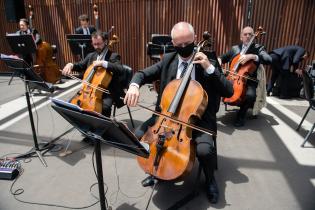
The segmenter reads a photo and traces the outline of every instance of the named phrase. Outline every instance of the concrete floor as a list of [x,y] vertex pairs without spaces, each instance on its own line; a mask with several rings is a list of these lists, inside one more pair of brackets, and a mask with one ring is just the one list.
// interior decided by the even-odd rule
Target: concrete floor
[[[195,187],[195,179],[198,169],[197,161],[193,171],[180,182],[171,181],[167,182],[160,182],[157,186],[148,209],[166,209],[179,199],[196,188],[200,194],[180,209],[229,209],[233,210],[246,209],[265,210],[263,209],[310,210],[315,209],[315,165],[314,134],[304,148],[299,147],[314,121],[315,114],[311,110],[299,133],[295,130],[308,105],[303,99],[281,100],[275,97],[268,97],[268,103],[256,120],[248,114],[246,125],[241,128],[234,128],[232,124],[236,113],[237,108],[229,106],[226,112],[223,105],[218,114],[218,169],[215,174],[220,192],[219,203],[214,205],[209,203],[206,197],[202,178]],[[23,173],[14,184],[12,191],[23,189],[23,193],[14,197],[10,192],[13,181],[0,180],[0,210],[42,210],[58,209],[55,205],[80,208],[97,202],[98,190],[92,164],[93,146],[81,141],[83,137],[77,130],[69,130],[73,127],[53,110],[48,100],[49,95],[33,97],[37,107],[34,117],[39,141],[54,141],[58,147],[43,156],[49,167],[44,167],[38,158],[24,159],[22,163]],[[107,200],[112,209],[128,210],[145,209],[153,188],[143,188],[140,183],[146,176],[137,163],[135,155],[102,144],[102,161]],[[14,85],[7,86],[8,77],[0,77],[1,96],[0,103],[0,157],[4,157],[24,153],[31,149],[33,145],[33,140],[28,116],[25,102],[23,84],[18,79],[14,79]],[[56,92],[53,96],[65,100],[71,97],[74,93],[74,84],[69,82],[62,84],[64,89]],[[141,104],[153,107],[155,100],[155,93],[149,92],[146,86],[141,89]],[[140,108],[131,108],[135,124],[139,125],[152,114]],[[129,116],[126,108],[120,108],[116,115],[117,119],[126,121],[131,128]],[[64,157],[60,156],[67,146],[72,153]],[[96,204],[86,209],[100,209],[100,204]]]

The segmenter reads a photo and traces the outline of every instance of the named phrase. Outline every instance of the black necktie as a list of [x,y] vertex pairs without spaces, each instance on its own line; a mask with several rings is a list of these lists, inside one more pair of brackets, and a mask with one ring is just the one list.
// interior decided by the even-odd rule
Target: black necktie
[[180,79],[181,78],[184,76],[188,66],[188,63],[186,62],[182,62],[182,64],[184,67],[180,75]]

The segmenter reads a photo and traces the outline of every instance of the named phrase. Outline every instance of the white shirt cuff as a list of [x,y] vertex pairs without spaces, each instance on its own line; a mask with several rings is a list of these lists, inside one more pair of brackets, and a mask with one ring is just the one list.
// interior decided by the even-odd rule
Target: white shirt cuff
[[258,55],[254,55],[255,57],[254,61],[258,62],[259,60],[259,59]]
[[129,87],[132,86],[134,86],[138,88],[139,90],[139,85],[136,83],[131,83]]
[[102,65],[105,69],[108,68],[108,61],[104,61],[102,64]]
[[210,65],[206,70],[207,75],[208,74],[212,74],[215,70],[215,67],[212,65]]

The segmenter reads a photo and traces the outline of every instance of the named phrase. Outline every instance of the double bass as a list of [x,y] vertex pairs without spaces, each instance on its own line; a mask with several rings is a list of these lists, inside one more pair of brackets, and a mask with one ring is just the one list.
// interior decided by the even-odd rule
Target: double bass
[[[59,68],[56,63],[53,59],[54,50],[50,44],[44,41],[42,41],[38,44],[37,48],[36,53],[35,72],[39,74],[46,82],[53,83],[60,81],[61,77],[61,73],[59,70]],[[33,10],[31,5],[29,5],[29,11],[30,9],[29,16],[29,21],[30,27],[32,30],[33,26],[32,21],[34,14],[33,15]]]
[[[208,104],[208,95],[199,82],[190,79],[191,73],[193,69],[193,61],[196,54],[200,49],[208,44],[209,40],[205,39],[199,43],[197,49],[194,53],[191,61],[188,66],[185,74],[182,78],[171,81],[165,88],[163,92],[160,105],[161,109],[158,120],[156,122],[151,128],[149,128],[140,141],[149,145],[150,149],[150,155],[148,158],[136,157],[140,166],[145,172],[154,176],[159,179],[166,180],[172,180],[183,177],[183,176],[191,171],[195,158],[195,145],[192,140],[192,127],[186,125],[191,123],[195,117],[201,118]],[[211,135],[216,135],[213,133],[206,132]]]
[[241,56],[246,54],[248,50],[251,46],[252,45],[254,40],[261,35],[265,34],[265,32],[263,32],[263,28],[260,26],[253,37],[251,38],[249,43],[248,44],[239,54],[234,57],[230,65],[230,70],[227,79],[233,83],[234,94],[229,98],[223,98],[223,102],[228,104],[231,105],[240,105],[243,100],[244,100],[246,92],[246,83],[248,78],[250,79],[249,75],[255,72],[255,71],[257,67],[253,60],[248,61],[244,64],[241,64],[239,60]]

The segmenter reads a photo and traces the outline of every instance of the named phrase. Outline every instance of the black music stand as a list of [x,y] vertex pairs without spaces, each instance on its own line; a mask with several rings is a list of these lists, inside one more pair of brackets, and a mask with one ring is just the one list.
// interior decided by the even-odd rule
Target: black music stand
[[[7,33],[6,36],[6,38],[10,46],[12,51],[17,54],[24,55],[26,55],[31,54],[36,52],[36,45],[32,35],[31,34],[19,35],[21,34],[11,33]],[[11,84],[12,80],[16,73],[14,71],[8,83],[9,86]]]
[[175,51],[175,49],[173,45],[171,36],[170,35],[158,34],[152,34],[151,39],[151,43],[150,41],[147,45],[147,53],[151,58],[153,60],[158,60],[160,59],[160,55],[165,55],[163,54]]
[[142,144],[126,126],[121,122],[117,121],[114,119],[108,118],[98,113],[86,111],[75,105],[56,99],[51,99],[53,103],[52,108],[54,109],[64,118],[84,135],[90,138],[94,141],[94,148],[96,161],[97,173],[98,184],[99,190],[99,197],[101,209],[104,210],[107,208],[103,182],[103,176],[101,154],[101,150],[100,143],[102,142],[109,145],[139,156],[145,157],[149,157],[149,145]]
[[18,156],[16,157],[18,158],[22,158],[31,156],[35,153],[36,153],[42,163],[46,168],[48,166],[42,156],[41,151],[46,151],[52,148],[55,145],[53,145],[49,143],[45,144],[42,148],[40,148],[37,140],[36,130],[35,129],[33,117],[31,104],[30,101],[30,86],[34,89],[38,89],[49,92],[53,92],[54,90],[52,86],[42,80],[23,59],[12,58],[12,57],[4,55],[1,55],[1,60],[5,62],[8,67],[9,68],[15,71],[17,76],[21,77],[24,82],[25,86],[25,93],[29,115],[29,116],[32,132],[34,143],[34,152],[32,149],[29,153]]
[[19,34],[8,34],[7,33],[6,38],[11,48],[14,53],[23,55],[28,54],[35,53],[36,51],[36,45],[32,35],[30,34],[21,35]]
[[87,54],[94,51],[94,50],[91,43],[91,35],[77,34],[67,34],[66,37],[69,44],[71,50],[74,55],[80,55],[82,60],[84,59]]

